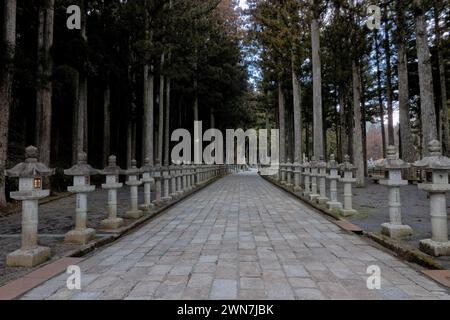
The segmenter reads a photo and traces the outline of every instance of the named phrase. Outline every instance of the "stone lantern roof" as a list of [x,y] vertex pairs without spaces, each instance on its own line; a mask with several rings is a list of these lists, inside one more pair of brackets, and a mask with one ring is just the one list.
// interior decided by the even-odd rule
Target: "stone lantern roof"
[[344,158],[344,164],[343,162],[340,166],[340,169],[343,171],[357,171],[357,168],[350,163],[350,157],[349,155],[345,155]]
[[98,174],[99,171],[93,168],[88,164],[87,163],[87,154],[83,152],[77,154],[77,163],[69,169],[65,170],[64,169],[64,174],[70,176],[88,176]]
[[137,169],[137,162],[136,160],[132,160],[131,163],[131,167],[124,172],[127,175],[139,175],[140,171],[138,167]]
[[104,169],[100,171],[100,174],[105,175],[119,175],[124,173],[124,170],[117,166],[116,161],[116,156],[112,155],[108,157],[108,166],[104,168]]
[[144,164],[140,169],[140,173],[144,173],[151,172],[153,170],[153,166],[150,165],[150,160],[149,158],[145,158],[144,163]]
[[324,157],[322,156],[320,156],[319,159],[320,160],[316,162],[316,166],[319,168],[325,168],[327,167],[327,163],[324,161]]
[[38,154],[38,150],[35,146],[30,146],[25,149],[25,161],[18,164],[14,167],[10,169],[5,171],[6,176],[12,177],[25,178],[32,178],[37,177],[50,176],[54,174],[55,169],[48,168],[44,163],[38,162],[37,156]]
[[380,162],[376,164],[377,167],[387,169],[405,169],[410,167],[410,164],[402,160],[398,157],[397,147],[393,146],[394,145],[389,145],[386,150],[387,154],[387,157]]
[[428,145],[428,149],[430,155],[419,160],[413,163],[413,166],[416,167],[426,169],[449,170],[450,170],[450,158],[443,156],[441,152],[441,146],[440,142],[436,140],[432,140]]
[[333,154],[331,154],[330,157],[330,159],[328,163],[328,169],[337,169],[339,168],[339,164],[337,163],[335,159],[335,155]]

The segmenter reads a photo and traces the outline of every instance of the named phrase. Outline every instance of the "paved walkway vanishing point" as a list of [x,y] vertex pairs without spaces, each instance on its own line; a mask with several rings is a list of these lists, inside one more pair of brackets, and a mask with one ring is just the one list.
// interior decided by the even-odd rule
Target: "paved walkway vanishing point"
[[[29,292],[23,298],[30,299],[302,299],[449,299],[449,292],[405,263],[356,236],[345,232],[316,212],[253,173],[243,173],[227,176],[173,207],[138,230],[94,254],[79,264],[82,274],[82,290],[70,290],[65,287],[68,274],[61,274]],[[367,267],[374,264],[381,268],[382,281],[380,290],[367,290]]]

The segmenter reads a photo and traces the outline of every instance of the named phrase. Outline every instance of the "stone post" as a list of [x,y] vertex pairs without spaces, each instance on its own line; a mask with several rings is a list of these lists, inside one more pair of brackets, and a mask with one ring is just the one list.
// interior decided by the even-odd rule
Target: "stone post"
[[169,194],[172,199],[176,199],[178,196],[176,185],[176,169],[175,165],[171,165],[169,168],[170,172],[170,187],[171,191],[170,194]]
[[298,162],[294,162],[293,164],[294,176],[294,189],[293,187],[294,192],[301,192],[302,190],[301,186],[300,185],[300,177],[302,173],[301,170],[301,166]]
[[356,178],[353,178],[353,173],[356,169],[350,162],[350,157],[347,155],[345,155],[341,170],[344,172],[344,177],[339,179],[340,182],[344,183],[344,208],[340,210],[341,215],[346,216],[354,215],[358,212],[352,208],[352,183],[356,182]]
[[182,183],[182,168],[179,161],[178,163],[177,161],[176,172],[176,186],[177,194],[180,196],[184,193]]
[[292,171],[293,173],[292,166],[292,162],[291,164],[290,160],[289,158],[286,164],[286,185],[287,187],[291,187],[292,185]]
[[154,170],[155,190],[155,199],[152,203],[156,206],[162,206],[163,203],[162,198],[162,182],[161,167],[158,165]]
[[286,184],[286,163],[280,163],[281,180],[280,183],[282,184]]
[[166,203],[170,202],[172,199],[172,198],[169,194],[169,182],[170,178],[169,171],[168,167],[163,167],[162,171],[163,185],[163,192],[162,201]]
[[130,187],[130,210],[125,213],[126,218],[134,219],[138,219],[143,215],[142,211],[138,209],[138,187],[143,183],[138,179],[139,175],[139,169],[137,168],[137,164],[136,160],[131,160],[131,168],[125,171],[127,178],[126,184]]
[[102,184],[102,188],[108,191],[108,203],[107,201],[108,218],[101,221],[100,224],[100,228],[104,230],[113,230],[117,229],[123,225],[123,219],[117,217],[117,190],[121,188],[123,184],[119,182],[119,175],[123,174],[123,170],[117,166],[116,161],[116,157],[112,155],[108,159],[108,166],[99,173],[106,176],[106,183]]
[[310,176],[311,170],[310,163],[308,160],[308,158],[305,158],[305,160],[303,164],[304,171],[303,176],[304,174],[304,187],[303,196],[308,197],[311,192],[310,185]]
[[407,185],[409,181],[405,180],[402,180],[402,169],[406,169],[411,166],[398,157],[397,149],[394,145],[387,146],[387,158],[383,160],[383,162],[377,166],[384,169],[386,173],[385,179],[380,179],[379,183],[388,186],[389,190],[389,209],[390,223],[383,223],[381,231],[383,234],[393,238],[401,238],[412,234],[412,230],[410,226],[402,224],[401,211],[401,207],[400,186]]
[[319,181],[319,197],[316,199],[319,204],[324,204],[329,200],[327,196],[326,195],[326,184],[327,168],[327,164],[324,160],[323,156],[320,156],[319,161],[317,164]]
[[428,144],[429,156],[417,161],[412,166],[429,170],[432,172],[427,172],[427,181],[418,185],[419,189],[426,191],[429,195],[430,201],[431,231],[432,235],[431,239],[425,239],[420,241],[420,249],[429,254],[436,256],[446,256],[450,255],[450,242],[448,239],[448,222],[447,213],[446,192],[450,191],[449,177],[450,163],[450,158],[441,155],[441,145],[439,141],[433,140]]
[[25,162],[20,163],[11,169],[5,171],[6,176],[19,178],[19,191],[11,192],[10,194],[11,198],[22,202],[22,225],[21,248],[7,255],[5,264],[9,267],[34,267],[46,261],[50,258],[50,248],[38,245],[38,200],[49,196],[50,190],[42,190],[42,177],[54,175],[54,169],[50,169],[44,164],[38,162],[37,156],[38,152],[37,147],[30,146],[25,149]]
[[68,191],[76,194],[76,216],[75,229],[68,232],[65,236],[65,242],[80,244],[85,244],[95,238],[95,230],[91,228],[87,228],[87,193],[93,192],[95,190],[95,186],[90,185],[90,176],[98,173],[98,171],[92,168],[87,162],[87,154],[83,152],[78,154],[78,163],[68,170],[64,170],[64,175],[73,176],[73,186],[67,187]]
[[328,166],[329,170],[329,174],[326,178],[330,180],[330,201],[327,202],[328,208],[333,211],[335,210],[339,210],[339,212],[342,208],[342,204],[338,201],[337,196],[337,182],[340,177],[339,178],[338,169],[338,165],[336,161],[335,160],[335,155],[333,154],[331,155],[330,156],[330,160]]
[[315,160],[314,156],[313,159],[310,163],[310,170],[311,188],[311,192],[309,195],[309,199],[312,201],[316,201],[316,199],[320,196],[318,193],[317,176],[318,178],[318,169],[317,164],[319,163]]
[[144,204],[140,206],[140,209],[144,211],[148,212],[154,209],[154,205],[151,200],[151,186],[154,182],[154,180],[152,176],[152,168],[150,165],[150,161],[147,157],[144,162],[144,166],[142,167],[141,167],[140,171],[142,175],[142,179],[141,180],[144,185]]

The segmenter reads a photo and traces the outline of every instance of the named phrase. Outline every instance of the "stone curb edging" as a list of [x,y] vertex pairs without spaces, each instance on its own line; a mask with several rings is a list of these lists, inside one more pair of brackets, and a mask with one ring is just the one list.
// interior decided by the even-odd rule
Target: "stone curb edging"
[[[160,215],[165,211],[184,200],[226,176],[227,174],[222,176],[216,177],[202,183],[192,190],[185,193],[180,197],[157,209],[120,229],[116,233],[97,239],[79,248],[68,252],[58,259],[52,259],[36,268],[32,268],[26,274],[22,275],[18,278],[12,279],[0,287],[0,289],[9,285],[14,282],[19,282],[23,279],[27,279],[30,274],[36,272],[53,264],[58,263],[58,261],[69,258],[83,258],[77,261],[79,262],[83,261],[85,256],[93,251],[113,242],[126,235],[153,219]],[[54,274],[44,281],[36,281],[34,287],[27,286],[13,297],[9,299],[16,299],[22,296],[37,286],[55,276]]]
[[[409,262],[415,263],[423,267],[434,270],[445,270],[446,268],[432,258],[418,251],[417,249],[406,246],[384,236],[373,232],[363,230],[362,233],[353,233],[369,238],[394,253],[399,257]],[[330,221],[336,224],[336,221],[347,221],[337,214],[301,196],[290,189],[271,178],[267,176],[259,175],[264,179],[281,189],[291,194],[311,207],[332,218]]]

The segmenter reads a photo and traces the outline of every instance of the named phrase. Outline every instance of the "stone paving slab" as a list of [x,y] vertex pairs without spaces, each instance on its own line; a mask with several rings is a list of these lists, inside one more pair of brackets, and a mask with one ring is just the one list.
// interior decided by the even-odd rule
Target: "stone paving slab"
[[[450,299],[449,291],[419,272],[415,268],[353,234],[348,233],[302,203],[253,173],[242,173],[225,177],[178,204],[134,232],[93,254],[79,264],[82,271],[82,290],[68,290],[65,285],[67,275],[62,274],[27,293],[22,299],[369,299]],[[367,267],[375,264],[381,268],[381,290],[370,290],[366,287]]]

